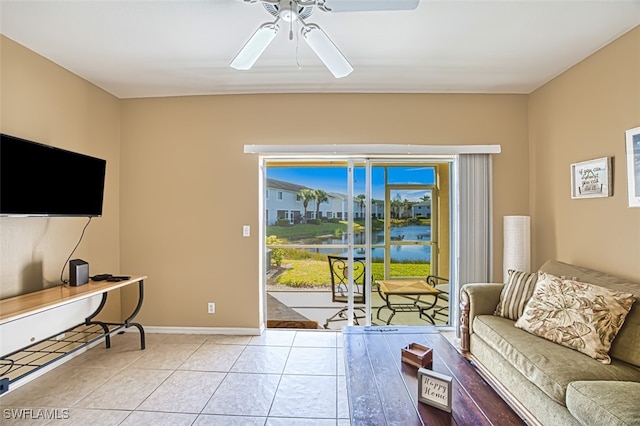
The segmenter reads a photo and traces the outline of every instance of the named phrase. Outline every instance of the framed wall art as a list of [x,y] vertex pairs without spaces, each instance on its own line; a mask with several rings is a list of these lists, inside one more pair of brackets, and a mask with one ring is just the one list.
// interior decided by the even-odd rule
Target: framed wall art
[[626,148],[628,187],[629,207],[640,207],[640,126],[626,131]]
[[611,157],[604,157],[591,160],[571,164],[571,199],[587,198],[606,197],[612,196],[611,173]]

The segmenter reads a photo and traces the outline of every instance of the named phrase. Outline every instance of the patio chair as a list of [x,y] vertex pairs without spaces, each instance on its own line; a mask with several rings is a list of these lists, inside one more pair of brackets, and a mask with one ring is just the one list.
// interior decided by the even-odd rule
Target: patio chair
[[[444,318],[445,322],[449,323],[449,280],[450,279],[433,275],[429,275],[426,280],[429,285],[441,291],[437,296],[437,300],[432,312],[430,316],[427,311],[431,309],[431,307],[420,310],[420,317],[424,319],[430,318],[435,319],[439,316]],[[439,305],[438,301],[444,301],[445,305]]]
[[[345,306],[332,316],[326,320],[324,327],[326,330],[331,322],[348,320],[348,277],[349,279],[348,266],[349,262],[347,257],[333,256],[327,256],[328,260],[331,277],[332,297],[333,302],[346,304]],[[354,304],[364,305],[366,296],[365,287],[365,259],[362,257],[354,257],[353,262],[353,274],[354,284],[353,288],[354,296]],[[366,318],[365,310],[365,306],[354,306],[354,324],[359,325],[358,320]],[[359,311],[363,315],[357,315]]]

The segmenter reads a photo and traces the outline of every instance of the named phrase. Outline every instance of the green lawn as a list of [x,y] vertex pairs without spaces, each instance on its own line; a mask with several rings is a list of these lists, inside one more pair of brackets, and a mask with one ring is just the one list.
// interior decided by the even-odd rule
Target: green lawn
[[[277,277],[277,283],[293,287],[304,287],[325,286],[330,284],[330,274],[327,261],[322,261],[309,259],[299,260],[294,260],[284,259],[283,264],[291,267]],[[430,272],[430,263],[419,264],[401,263],[393,263],[391,266],[391,276],[414,277],[426,277]],[[381,263],[372,263],[373,279],[380,280],[384,278],[384,265]]]
[[[325,254],[311,253],[305,250],[290,248],[286,247],[288,240],[297,240],[325,236],[339,236],[347,230],[347,222],[323,222],[317,224],[313,223],[288,226],[267,226],[267,234],[269,247],[273,248],[273,261],[282,259],[281,265],[288,268],[276,278],[278,284],[296,287],[303,287],[326,286],[330,284],[330,274]],[[430,263],[392,263],[390,273],[391,277],[427,277],[430,272]],[[430,219],[399,220],[393,218],[391,226],[403,226],[411,224],[430,225]],[[372,267],[372,274],[375,280],[380,280],[384,278],[384,265],[380,262],[373,262]],[[383,221],[377,219],[372,221],[372,228],[377,231],[383,229]],[[363,223],[354,223],[354,232],[360,232],[364,230]]]

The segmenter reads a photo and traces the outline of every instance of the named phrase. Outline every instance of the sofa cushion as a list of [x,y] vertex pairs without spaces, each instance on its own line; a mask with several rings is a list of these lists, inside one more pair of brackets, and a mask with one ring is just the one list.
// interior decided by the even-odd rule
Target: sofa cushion
[[500,300],[497,306],[494,314],[508,319],[517,320],[522,314],[525,306],[532,295],[539,275],[535,272],[531,273],[510,269],[508,272],[508,278],[507,282],[503,288],[500,296]]
[[615,426],[636,425],[640,424],[640,386],[640,382],[592,381],[577,381],[569,384],[567,391],[567,407],[570,413],[584,426],[598,426],[602,425]]
[[608,352],[631,307],[635,301],[635,297],[629,293],[622,293],[591,284],[561,278],[541,271],[534,292],[526,306],[524,312],[515,325],[533,334],[582,352],[606,364],[611,362]]
[[[584,267],[570,264],[554,260],[549,260],[540,267],[540,271],[549,273],[558,276],[576,277],[573,279],[583,282],[591,283],[599,286],[609,288],[615,291],[633,293],[637,299],[640,298],[640,284],[609,274]],[[619,330],[618,334],[611,347],[609,354],[612,357],[640,367],[640,351],[636,348],[640,347],[640,302],[636,302],[632,307],[625,320],[623,327]]]
[[565,405],[557,403],[549,398],[541,389],[527,379],[501,356],[474,333],[470,337],[470,346],[473,357],[473,362],[492,386],[514,407],[516,411],[525,421],[535,419],[528,424],[546,425],[581,426],[579,422],[570,414]]
[[492,315],[482,315],[474,317],[474,335],[482,340],[502,356],[517,370],[552,399],[560,404],[565,405],[566,390],[569,383],[573,381],[584,380],[615,380],[640,381],[640,369],[615,359],[608,365],[603,364],[579,352],[533,335],[514,326],[514,321]]

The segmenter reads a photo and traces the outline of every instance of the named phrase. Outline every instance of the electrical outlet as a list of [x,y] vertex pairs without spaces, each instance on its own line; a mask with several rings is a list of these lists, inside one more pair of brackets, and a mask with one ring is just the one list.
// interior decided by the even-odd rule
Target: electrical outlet
[[209,302],[208,305],[208,313],[211,314],[215,313],[215,303],[211,302]]

